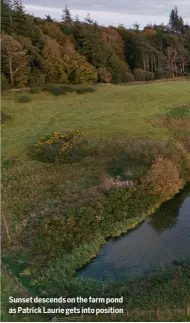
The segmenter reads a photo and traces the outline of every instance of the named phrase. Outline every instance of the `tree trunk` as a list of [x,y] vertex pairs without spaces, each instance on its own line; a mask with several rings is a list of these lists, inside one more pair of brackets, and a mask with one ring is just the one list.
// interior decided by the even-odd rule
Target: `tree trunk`
[[11,83],[12,87],[14,84],[14,79],[12,67],[12,61],[10,55],[8,61],[9,59],[9,70]]

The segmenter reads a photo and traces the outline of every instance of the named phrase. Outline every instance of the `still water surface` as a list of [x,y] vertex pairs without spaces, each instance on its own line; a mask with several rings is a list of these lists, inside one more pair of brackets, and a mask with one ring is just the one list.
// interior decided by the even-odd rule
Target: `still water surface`
[[163,204],[159,211],[150,217],[137,228],[122,236],[116,239],[111,239],[102,247],[98,256],[89,264],[78,273],[78,277],[89,278],[93,278],[99,280],[107,280],[111,279],[121,281],[126,280],[148,274],[162,267],[168,267],[175,261],[182,261],[190,258],[190,188],[189,188],[170,201]]

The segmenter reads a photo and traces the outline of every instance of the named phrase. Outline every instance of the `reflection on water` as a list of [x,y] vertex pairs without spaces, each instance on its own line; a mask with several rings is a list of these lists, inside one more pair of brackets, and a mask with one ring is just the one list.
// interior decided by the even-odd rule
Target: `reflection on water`
[[78,273],[78,276],[83,277],[87,277],[104,280],[112,279],[115,280],[125,280],[149,273],[163,266],[169,266],[175,261],[182,261],[190,258],[190,188],[177,196],[172,200],[164,204],[157,213],[151,216],[136,229],[121,237],[116,239],[110,239],[101,250],[98,256],[91,263]]
[[170,229],[176,225],[178,221],[178,217],[180,214],[180,209],[188,193],[185,191],[180,194],[168,202],[163,204],[159,210],[151,217],[150,217],[148,221],[151,226],[158,232],[162,232],[166,229]]

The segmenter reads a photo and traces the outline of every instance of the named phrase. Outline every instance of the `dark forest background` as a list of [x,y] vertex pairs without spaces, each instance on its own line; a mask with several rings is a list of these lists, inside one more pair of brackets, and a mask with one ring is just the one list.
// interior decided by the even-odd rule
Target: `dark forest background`
[[25,13],[24,7],[21,1],[1,0],[1,15],[2,19],[1,26],[2,66],[1,70],[2,76],[2,88],[7,89],[11,87],[39,87],[46,83],[61,84],[74,84],[99,82],[104,83],[122,83],[136,81],[147,81],[162,78],[181,76],[188,76],[190,72],[190,26],[184,23],[183,18],[179,15],[177,7],[172,10],[167,25],[162,24],[158,25],[149,24],[142,31],[136,22],[131,29],[127,29],[122,25],[115,27],[111,26],[107,27],[101,26],[88,15],[84,21],[80,21],[78,17],[72,18],[67,6],[62,12],[62,19],[59,23],[48,15],[43,19]]

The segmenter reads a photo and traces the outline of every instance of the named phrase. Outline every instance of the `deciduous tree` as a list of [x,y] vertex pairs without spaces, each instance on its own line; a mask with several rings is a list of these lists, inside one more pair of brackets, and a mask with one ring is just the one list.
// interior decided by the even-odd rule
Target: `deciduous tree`
[[29,70],[27,53],[26,52],[23,48],[22,44],[20,43],[11,36],[4,33],[3,32],[1,41],[2,51],[2,68],[4,72],[8,77],[10,80],[12,86],[13,86],[17,83],[19,83],[23,85],[26,85],[28,78]]

